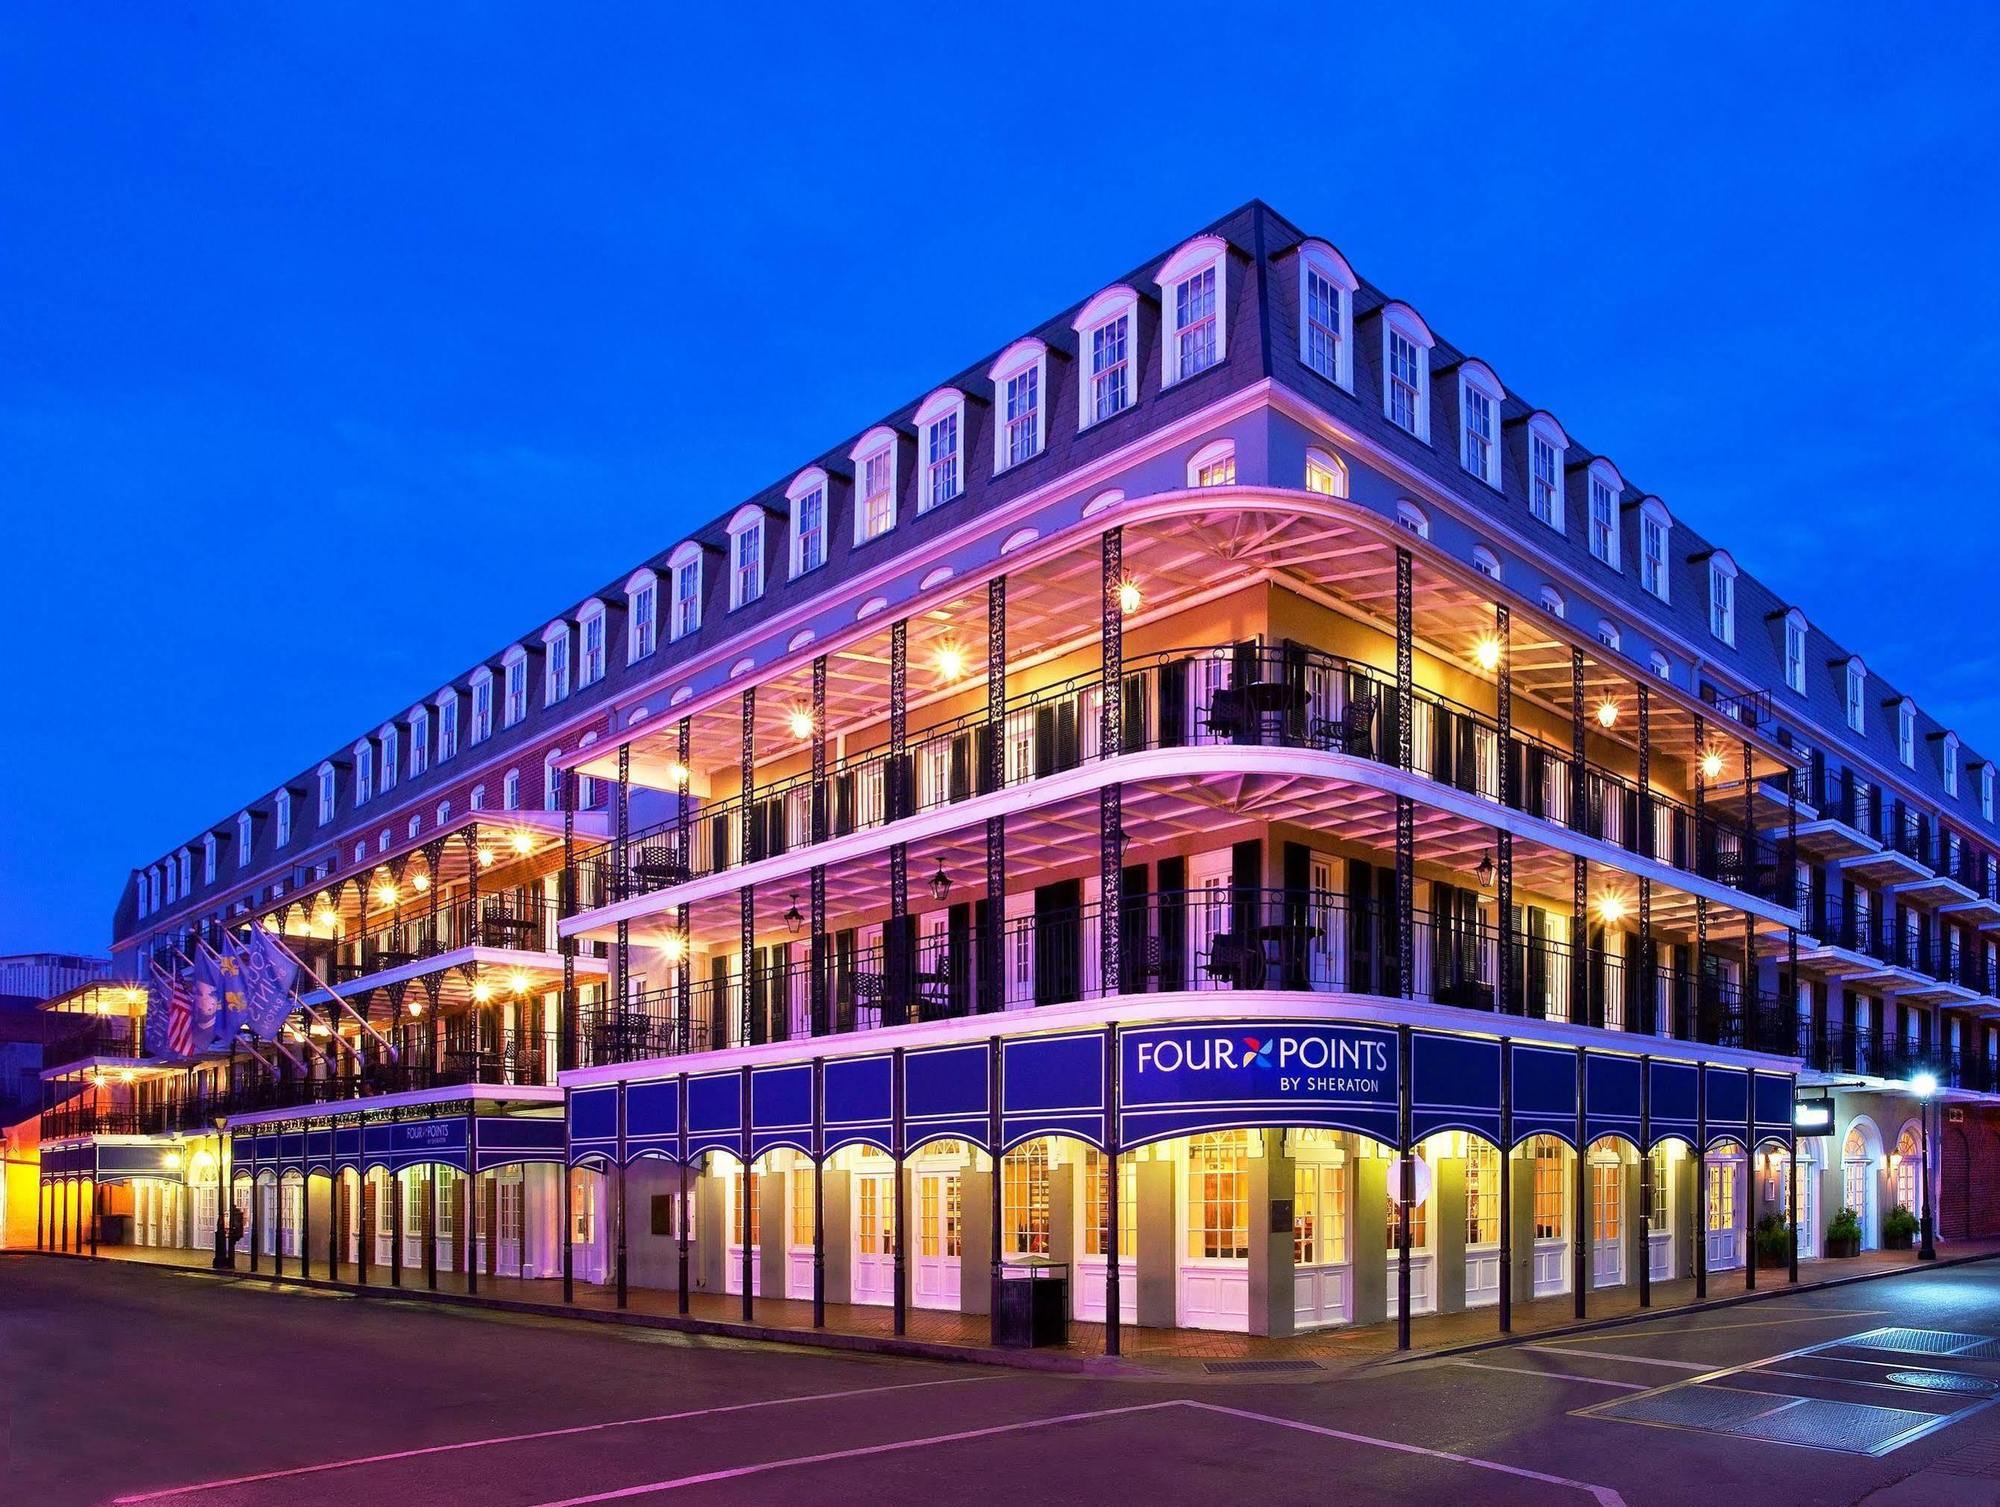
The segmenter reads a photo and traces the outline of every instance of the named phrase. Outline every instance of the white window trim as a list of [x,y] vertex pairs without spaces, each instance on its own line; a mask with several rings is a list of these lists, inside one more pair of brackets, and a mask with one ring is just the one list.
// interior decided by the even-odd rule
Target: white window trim
[[385,793],[395,788],[400,778],[401,747],[400,742],[400,729],[395,722],[382,724],[375,735],[379,746],[378,765],[376,779],[378,792]]
[[1430,540],[1430,521],[1424,510],[1414,502],[1400,499],[1395,506],[1396,519],[1399,526],[1425,540]]
[[351,751],[354,759],[353,787],[354,791],[354,805],[358,807],[365,804],[374,796],[374,752],[371,739],[365,738],[358,741]]
[[[526,681],[527,650],[518,644],[509,648],[502,656],[502,676],[500,724],[503,729],[512,727],[524,720],[527,714]],[[520,692],[518,712],[515,708],[517,683]]]
[[[897,433],[886,426],[877,426],[862,437],[850,452],[854,480],[852,504],[853,519],[852,540],[858,546],[871,540],[885,537],[894,532],[899,522],[900,488],[900,447]],[[866,471],[868,462],[885,454],[889,457],[888,519],[879,531],[871,534],[866,531]]]
[[1213,441],[1199,449],[1188,461],[1186,471],[1186,484],[1191,489],[1201,485],[1198,478],[1202,470],[1226,460],[1235,461],[1236,447],[1232,439],[1225,438]]
[[[593,597],[580,605],[576,614],[576,660],[573,678],[575,688],[580,690],[601,681],[608,670],[607,613],[605,601]],[[593,663],[590,646],[593,627],[597,638],[596,658]]]
[[[917,433],[917,511],[920,516],[935,508],[964,498],[967,484],[967,431],[964,393],[955,387],[945,387],[931,394],[918,408],[913,420]],[[929,443],[932,427],[947,418],[955,422],[956,445],[953,457],[953,478],[956,490],[948,497],[940,499],[935,493]]]
[[274,846],[281,848],[289,844],[292,834],[292,794],[289,788],[279,790],[274,797],[274,809],[276,828]]
[[1943,738],[1941,751],[1943,783],[1947,795],[1955,798],[1959,795],[1960,783],[1959,777],[1960,741],[1955,733],[1948,731]]
[[[1317,446],[1306,449],[1306,490],[1317,494],[1341,498],[1348,498],[1350,484],[1348,467],[1341,457],[1329,450]],[[1322,472],[1332,481],[1331,489],[1323,492],[1311,485],[1314,470]]]
[[1566,533],[1566,482],[1568,439],[1565,431],[1556,419],[1545,411],[1537,411],[1528,421],[1528,448],[1524,458],[1531,520],[1543,523],[1533,513],[1534,489],[1533,455],[1535,438],[1540,438],[1554,450],[1555,470],[1551,514],[1545,525],[1558,534]]
[[[1138,293],[1128,285],[1119,284],[1101,291],[1086,304],[1071,325],[1077,336],[1078,424],[1079,432],[1138,405]],[[1126,400],[1122,408],[1103,414],[1095,412],[1095,375],[1092,369],[1092,338],[1097,331],[1121,318],[1127,320],[1125,365],[1127,381]]]
[[1658,678],[1665,680],[1671,680],[1671,666],[1666,656],[1658,651],[1653,651],[1649,658],[1649,662],[1653,672]]
[[1430,357],[1435,341],[1421,317],[1406,304],[1390,303],[1383,308],[1381,321],[1382,403],[1385,417],[1393,414],[1392,392],[1391,335],[1400,332],[1418,351],[1418,368],[1415,385],[1415,429],[1410,433],[1427,444],[1431,438]]
[[1483,545],[1475,545],[1472,551],[1472,563],[1475,571],[1498,583],[1502,577],[1502,568],[1498,556],[1489,548]]
[[[1781,644],[1781,652],[1784,662],[1784,672],[1788,688],[1802,697],[1807,694],[1807,670],[1810,647],[1810,628],[1802,612],[1794,607],[1785,613],[1783,621],[1784,640]],[[1799,636],[1799,652],[1795,679],[1790,652],[1790,636],[1795,629]]]
[[[652,654],[659,644],[658,617],[661,598],[659,573],[649,568],[641,568],[626,580],[623,590],[628,606],[627,664],[631,664]],[[639,607],[641,595],[651,589],[650,608],[642,613]]]
[[1981,765],[1980,780],[1980,802],[1982,818],[1990,822],[1994,819],[1995,789],[1995,770],[1991,761]]
[[[1717,550],[1710,555],[1708,562],[1708,596],[1706,614],[1711,635],[1720,641],[1734,646],[1736,609],[1735,586],[1739,571],[1726,551]],[[1726,579],[1729,584],[1727,617],[1721,624],[1717,624],[1715,608],[1718,579]]]
[[1035,443],[1031,454],[1011,465],[1021,465],[1038,458],[1047,450],[1047,420],[1050,397],[1046,344],[1031,336],[1015,342],[995,362],[988,375],[993,391],[994,474],[999,475],[1011,468],[1008,458],[1006,392],[1007,382],[1032,367],[1036,373]]
[[[667,590],[668,642],[674,642],[698,632],[701,628],[704,590],[702,549],[698,543],[688,540],[676,548],[668,559],[668,586]],[[681,619],[680,606],[682,598],[681,585],[684,572],[692,570],[694,589],[692,621],[684,624]]]
[[[727,523],[730,610],[735,610],[760,600],[766,588],[765,532],[766,515],[758,504],[747,504],[737,510]],[[757,537],[754,565],[755,579],[750,590],[744,588],[738,574],[737,552],[742,536],[754,532]]]
[[216,882],[218,867],[218,842],[215,834],[211,832],[203,837],[203,884],[212,884]]
[[[1496,490],[1501,488],[1502,409],[1505,393],[1496,375],[1483,362],[1468,360],[1461,364],[1459,371],[1458,398],[1460,429],[1461,468]],[[1484,469],[1475,469],[1470,460],[1469,395],[1476,391],[1488,401],[1491,412],[1491,426]]]
[[[809,569],[816,569],[826,564],[828,559],[827,540],[829,536],[828,500],[830,493],[828,474],[820,467],[811,467],[799,474],[786,491],[789,533],[789,574],[794,580]],[[821,548],[820,559],[808,568],[802,565],[799,505],[815,491],[820,493],[820,528]]]
[[1917,723],[1915,704],[1909,697],[1902,697],[1897,704],[1897,739],[1898,757],[1905,767],[1914,768],[1916,761]]
[[1560,619],[1566,619],[1566,603],[1560,591],[1552,585],[1544,584],[1540,589],[1538,600],[1543,610]]
[[[480,666],[468,679],[469,727],[460,729],[463,742],[475,746],[491,737],[494,730],[493,707],[493,674],[488,666]],[[485,692],[487,716],[485,725],[482,729],[479,713],[480,692],[483,686]]]
[[1867,674],[1865,663],[1857,656],[1850,656],[1844,665],[1843,688],[1843,708],[1847,723],[1852,731],[1865,735],[1867,722],[1866,712],[1867,700]]
[[1622,633],[1617,623],[1608,618],[1600,618],[1596,630],[1596,636],[1600,645],[1613,651],[1620,651],[1622,646]]
[[567,619],[560,619],[546,626],[542,635],[544,650],[544,705],[553,705],[567,698],[574,687],[571,629]]
[[318,826],[326,826],[337,817],[337,775],[333,764],[329,761],[321,763],[316,772]]
[[421,777],[430,767],[430,727],[431,715],[428,705],[420,705],[406,714],[405,723],[409,736],[408,773],[411,778]]
[[1176,250],[1159,269],[1155,280],[1161,291],[1161,317],[1162,387],[1170,387],[1182,378],[1178,367],[1180,331],[1175,327],[1174,288],[1212,266],[1215,271],[1216,354],[1213,362],[1202,370],[1211,370],[1226,363],[1228,348],[1228,325],[1227,242],[1215,235],[1197,237]]
[[[1669,510],[1657,497],[1649,497],[1642,501],[1639,539],[1640,549],[1640,586],[1662,602],[1671,602],[1671,578],[1673,522]],[[1657,524],[1662,538],[1657,587],[1647,587],[1644,578],[1646,566],[1645,533],[1648,521]]]
[[1358,279],[1339,252],[1323,241],[1309,240],[1301,246],[1298,292],[1299,360],[1310,370],[1323,377],[1330,376],[1312,364],[1308,355],[1307,280],[1309,272],[1317,271],[1338,293],[1336,370],[1329,378],[1348,392],[1353,392],[1353,298],[1358,289]]
[[[1624,482],[1615,465],[1602,456],[1591,462],[1587,468],[1585,497],[1587,532],[1586,545],[1593,557],[1615,570],[1621,569],[1622,547],[1622,500]],[[1600,486],[1608,491],[1609,515],[1605,553],[1598,552],[1596,537],[1596,493]]]

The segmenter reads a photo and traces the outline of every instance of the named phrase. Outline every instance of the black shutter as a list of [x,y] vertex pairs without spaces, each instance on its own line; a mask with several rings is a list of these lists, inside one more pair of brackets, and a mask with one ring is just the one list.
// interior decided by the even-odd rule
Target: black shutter
[[1158,882],[1160,891],[1159,920],[1161,959],[1160,989],[1165,992],[1187,988],[1186,861],[1183,857],[1161,859],[1158,868]]
[[1185,741],[1187,722],[1188,659],[1177,659],[1162,664],[1159,673],[1160,685],[1159,746],[1179,746]]
[[1036,1005],[1073,1002],[1081,996],[1081,882],[1073,879],[1038,887],[1034,892],[1035,916],[1034,920],[1035,998]]

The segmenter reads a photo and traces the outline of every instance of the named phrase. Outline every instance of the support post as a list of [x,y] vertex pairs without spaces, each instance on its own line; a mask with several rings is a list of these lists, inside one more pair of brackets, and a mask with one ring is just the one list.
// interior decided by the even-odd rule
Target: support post
[[[579,1065],[580,1047],[580,1024],[577,1017],[576,944],[574,937],[559,934],[558,947],[562,962],[558,1059],[560,1069],[572,1069]],[[563,871],[558,884],[559,921],[574,915],[577,907],[577,872],[575,862],[575,813],[578,779],[575,769],[563,771],[560,782],[564,821],[563,840]],[[473,1164],[468,1139],[468,1173]],[[441,886],[434,881],[431,887],[433,898]]]
[[[1119,599],[1123,577],[1122,528],[1114,527],[1103,533],[1101,556],[1101,631],[1099,755],[1104,759],[1116,758],[1122,751],[1123,717],[1123,610]],[[1099,948],[1100,993],[1108,996],[1122,991],[1123,857],[1122,788],[1114,782],[1099,788],[1100,833]]]
[[1576,1057],[1575,1080],[1576,1107],[1575,1114],[1576,1163],[1573,1184],[1573,1201],[1575,1228],[1571,1253],[1574,1316],[1579,1320],[1587,1319],[1587,1298],[1592,1270],[1593,1241],[1590,1225],[1589,1181],[1590,1177],[1588,1130],[1586,1107],[1587,1081],[1587,1052],[1579,1050]]
[[989,1181],[989,1214],[991,1238],[989,1244],[990,1285],[989,1300],[989,1340],[998,1345],[1003,1261],[1003,1151],[1002,1074],[1003,1052],[1000,1037],[988,1038],[988,1137],[992,1166]]
[[[403,1197],[402,1175],[400,1170],[391,1168],[386,1171],[386,1185],[391,1207],[391,1286],[399,1289],[402,1285],[402,1271],[404,1260]],[[255,1185],[253,1180],[253,1212],[255,1207]]]
[[812,1294],[812,1326],[817,1329],[825,1327],[825,1263],[826,1257],[824,1191],[825,1136],[824,1131],[824,1059],[816,1056],[812,1061],[813,1092],[813,1113],[812,1144],[814,1236]]
[[253,1170],[250,1188],[250,1215],[249,1224],[250,1236],[249,1269],[252,1274],[257,1274],[260,1269],[262,1237],[262,1209],[261,1186]]
[[[1800,1203],[1799,1192],[1798,1137],[1795,1124],[1789,1131],[1787,1141],[1787,1226],[1789,1234],[1787,1269],[1788,1283],[1797,1284],[1800,1237],[1799,1214]],[[1794,1097],[1796,1092],[1794,1079]]]
[[677,1312],[684,1317],[690,1312],[689,1280],[690,1274],[689,1205],[691,1191],[690,1187],[689,1144],[687,1127],[688,1073],[679,1074],[677,1096],[679,1217],[677,1221]]
[[[1514,970],[1513,929],[1513,840],[1511,830],[1503,824],[1495,829],[1497,867],[1496,918],[1498,937],[1498,1013],[1520,1013]],[[1514,788],[1512,755],[1511,612],[1505,604],[1495,606],[1494,634],[1498,652],[1496,698],[1499,804],[1503,810],[1513,810],[1520,795]],[[1510,1147],[1502,1153],[1503,1180],[1507,1157]],[[1503,1214],[1502,1227],[1506,1227],[1508,1217]],[[1505,1333],[1507,1315],[1503,1314],[1503,1329]]]
[[897,1047],[892,1054],[891,1137],[893,1145],[895,1222],[893,1244],[894,1283],[893,1294],[893,1333],[898,1336],[905,1335],[907,1320],[908,1235],[906,1158],[907,1142],[904,1047]]
[[441,1204],[437,1163],[430,1163],[427,1168],[428,1206],[425,1233],[425,1273],[427,1290],[436,1291],[438,1283],[437,1248],[437,1233],[442,1221],[440,1216]]
[[[985,765],[980,788],[984,792],[1000,791],[1006,781],[1005,753],[1007,629],[1006,624],[1007,581],[1003,575],[988,583],[987,604]],[[1005,861],[1005,816],[996,814],[985,821],[986,924],[979,937],[979,1010],[989,1013],[1004,1009]]]
[[[890,918],[884,933],[885,993],[882,1024],[903,1024],[910,1020],[914,962],[908,918],[908,842],[896,841],[888,849]],[[899,618],[891,626],[890,658],[888,767],[886,775],[886,800],[888,820],[893,824],[908,816],[911,808],[907,744],[907,620]]]
[[1754,1075],[1746,1075],[1748,1085],[1744,1143],[1745,1196],[1742,1202],[1745,1291],[1754,1291],[1756,1287],[1757,1252],[1754,1243],[1756,1188],[1755,1168],[1758,1143],[1756,1128]]
[[1397,1288],[1398,1294],[1397,1349],[1405,1352],[1411,1348],[1411,1221],[1415,1197],[1415,1179],[1412,1148],[1411,1033],[1409,1025],[1397,1027],[1398,1041],[1398,1151]]
[[754,1318],[754,1292],[758,1254],[753,1247],[753,1231],[755,1227],[757,1195],[753,1187],[752,1089],[750,1065],[740,1068],[739,1087],[740,1106],[739,1149],[741,1176],[738,1216],[741,1257],[741,1282],[740,1307],[743,1323],[750,1324]]
[[1934,1178],[1931,1150],[1931,1136],[1932,1100],[1919,1100],[1922,1166],[1921,1170],[1921,1198],[1920,1241],[1917,1257],[1918,1261],[1934,1261],[1938,1258],[1935,1243],[1935,1223],[1932,1186]]
[[[1105,1218],[1101,1241],[1106,1267],[1105,1354],[1116,1358],[1121,1352],[1120,1198],[1120,1138],[1119,1134],[1120,1048],[1118,1028],[1115,1022],[1107,1027],[1107,1065],[1105,1181]],[[1095,1209],[1087,1217],[1095,1218]]]
[[1513,1245],[1512,1182],[1511,1166],[1514,1149],[1513,1101],[1512,1088],[1513,1046],[1512,1038],[1503,1037],[1500,1044],[1499,1124],[1500,1142],[1498,1163],[1499,1247],[1500,1279],[1498,1293],[1498,1329],[1503,1335],[1512,1332]]
[[[478,1161],[474,1117],[467,1114],[467,1170],[461,1184],[461,1196],[458,1243],[461,1251],[461,1262],[467,1295],[477,1295],[478,1289],[477,1231],[478,1227]],[[562,1176],[567,1180],[566,1156]]]
[[1651,1307],[1650,1232],[1654,1201],[1658,1194],[1653,1178],[1651,1108],[1651,1056],[1641,1056],[1639,1155],[1639,1213],[1636,1240],[1637,1281],[1640,1308]]
[[627,1086],[622,1079],[617,1085],[616,1102],[616,1166],[614,1170],[615,1195],[613,1212],[615,1248],[615,1307],[620,1310],[627,1308],[629,1299],[628,1278],[627,1152],[628,1129]]
[[576,1168],[565,1158],[560,1180],[560,1250],[563,1300],[566,1305],[574,1302],[574,1236],[573,1179]]
[[1697,1069],[1697,1163],[1694,1228],[1694,1259],[1697,1302],[1707,1299],[1708,1274],[1707,1263],[1707,1179],[1708,1127],[1707,1111],[1708,1089],[1708,1069],[1706,1063],[1699,1063]]
[[1395,881],[1397,949],[1397,992],[1400,997],[1412,998],[1414,991],[1414,802],[1409,796],[1398,794],[1395,808],[1396,828]]

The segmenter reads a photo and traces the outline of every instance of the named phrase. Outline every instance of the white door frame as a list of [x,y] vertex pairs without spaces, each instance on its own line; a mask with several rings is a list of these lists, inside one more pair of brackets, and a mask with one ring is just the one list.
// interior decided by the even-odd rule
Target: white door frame
[[[870,1165],[867,1170],[856,1169],[850,1176],[851,1219],[850,1254],[850,1301],[856,1304],[884,1305],[893,1303],[895,1278],[893,1252],[895,1201],[895,1172],[892,1165]],[[881,1242],[886,1248],[878,1253],[863,1252],[863,1208],[868,1197],[874,1198],[877,1230],[890,1238]]]
[[[1626,1281],[1627,1211],[1625,1204],[1625,1164],[1617,1150],[1592,1152],[1588,1159],[1591,1230],[1591,1284],[1593,1289],[1620,1286]],[[1596,1231],[1600,1222],[1599,1203],[1607,1180],[1612,1186],[1615,1231],[1607,1239],[1599,1240]],[[1600,1171],[1610,1173],[1608,1177],[1600,1176]]]
[[[959,1309],[962,1282],[964,1157],[930,1156],[912,1164],[906,1174],[912,1181],[910,1204],[914,1227],[910,1233],[911,1276],[910,1303],[916,1307],[952,1310]],[[934,1237],[940,1254],[928,1257],[923,1254],[925,1239]],[[954,1216],[957,1222],[958,1253],[950,1252]],[[934,1207],[927,1208],[927,1194]]]

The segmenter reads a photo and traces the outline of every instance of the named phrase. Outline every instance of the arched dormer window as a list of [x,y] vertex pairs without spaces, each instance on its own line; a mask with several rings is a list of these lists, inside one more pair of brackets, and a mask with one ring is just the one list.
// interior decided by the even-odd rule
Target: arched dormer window
[[1664,503],[1656,497],[1648,497],[1640,505],[1640,580],[1642,588],[1663,602],[1671,600],[1669,559],[1672,519]]
[[1725,643],[1734,645],[1736,565],[1726,551],[1716,550],[1709,556],[1709,624],[1712,635]]
[[918,514],[923,514],[960,496],[964,483],[963,453],[965,430],[965,396],[958,388],[948,387],[931,394],[917,410],[914,420],[918,432],[919,458],[922,466],[918,491]]
[[380,764],[378,776],[378,785],[381,792],[386,793],[396,786],[400,773],[401,751],[400,728],[394,722],[383,724],[376,736],[380,751]]
[[1621,648],[1622,634],[1617,624],[1608,618],[1600,618],[1597,625],[1596,636],[1601,645],[1615,652]]
[[337,798],[336,772],[332,762],[322,762],[317,771],[317,825],[324,826],[329,824],[335,819]]
[[1655,675],[1662,680],[1671,680],[1671,666],[1665,655],[1658,651],[1654,651],[1650,654],[1649,661],[1650,667]]
[[1415,503],[1402,499],[1396,505],[1396,515],[1399,525],[1419,537],[1426,540],[1430,539],[1430,524],[1427,514]]
[[503,810],[518,810],[520,805],[520,773],[518,769],[509,769],[503,777]]
[[553,705],[567,698],[572,686],[572,664],[570,627],[566,619],[560,619],[546,626],[542,635],[544,654],[544,705]]
[[1429,354],[1435,342],[1424,321],[1411,307],[1398,302],[1385,305],[1382,318],[1383,358],[1383,399],[1385,415],[1396,425],[1421,440],[1430,441]]
[[657,646],[658,576],[652,569],[640,569],[625,582],[624,591],[627,603],[628,664],[651,655]]
[[795,578],[823,565],[827,558],[827,513],[828,475],[819,467],[810,467],[794,479],[786,494],[790,520],[790,574]]
[[1808,640],[1808,624],[1802,612],[1793,607],[1784,614],[1783,629],[1784,674],[1787,687],[1796,694],[1803,695],[1807,694],[1806,671]]
[[1501,486],[1500,451],[1500,415],[1505,392],[1498,379],[1485,364],[1476,360],[1468,360],[1460,364],[1458,386],[1461,438],[1461,464],[1463,469],[1496,490]]
[[1905,696],[1897,703],[1897,745],[1899,761],[1907,767],[1914,768],[1915,764],[1916,729],[1916,709],[1913,701]]
[[1351,392],[1353,387],[1352,354],[1352,300],[1359,283],[1341,253],[1323,241],[1309,240],[1300,247],[1299,326],[1301,361],[1313,371]]
[[1347,466],[1339,457],[1330,451],[1319,447],[1309,447],[1306,453],[1305,486],[1307,491],[1326,496],[1343,498],[1349,495]]
[[764,589],[764,511],[754,503],[737,509],[727,525],[730,559],[730,604],[732,611],[760,599]]
[[1001,354],[989,372],[999,424],[994,448],[996,475],[1040,454],[1045,444],[1045,399],[1047,380],[1047,348],[1039,339],[1029,338],[1018,341]]
[[858,545],[883,536],[895,527],[897,519],[897,448],[895,431],[879,425],[864,435],[851,452],[855,479],[854,542]]
[[1867,670],[1859,656],[1849,656],[1844,667],[1844,708],[1846,722],[1855,733],[1866,733],[1866,692]]
[[1620,511],[1623,481],[1615,466],[1600,456],[1589,464],[1587,475],[1589,530],[1589,547],[1593,556],[1615,569],[1620,567]]
[[1544,584],[1540,590],[1539,601],[1543,610],[1558,618],[1564,618],[1566,614],[1566,605],[1560,592],[1554,586]]
[[1227,243],[1220,237],[1206,234],[1187,243],[1170,256],[1155,276],[1161,291],[1163,314],[1163,387],[1192,376],[1224,361],[1227,351],[1226,304]]
[[1568,444],[1566,433],[1552,415],[1540,410],[1528,420],[1528,500],[1531,516],[1560,534],[1565,531],[1564,494],[1565,457]]
[[1187,485],[1192,488],[1198,488],[1233,485],[1236,480],[1235,446],[1232,440],[1222,439],[1204,446],[1190,458],[1187,468]]
[[354,763],[354,805],[360,806],[372,798],[373,792],[374,753],[372,741],[365,737],[354,745],[352,752]]
[[1496,582],[1501,579],[1501,567],[1497,555],[1485,545],[1475,545],[1472,552],[1472,564],[1479,573]]
[[430,737],[431,711],[428,705],[420,704],[407,714],[405,720],[409,733],[408,771],[412,779],[426,773],[430,763]]
[[607,663],[605,628],[606,605],[601,599],[591,598],[581,605],[576,613],[580,639],[576,677],[579,687],[589,687],[603,678]]
[[1947,795],[1955,798],[1959,793],[1960,741],[1955,733],[1947,732],[1943,738],[1941,751],[1943,784]]
[[502,727],[512,727],[524,718],[527,708],[526,669],[526,650],[517,644],[510,647],[502,656],[503,686]]
[[1078,358],[1084,370],[1078,385],[1080,430],[1127,410],[1136,399],[1136,386],[1132,358],[1136,345],[1136,313],[1139,298],[1134,289],[1122,284],[1105,290],[1088,302],[1072,324],[1078,338]]
[[671,641],[677,641],[700,630],[703,592],[701,547],[693,541],[687,541],[675,549],[668,561],[671,583],[669,635]]

